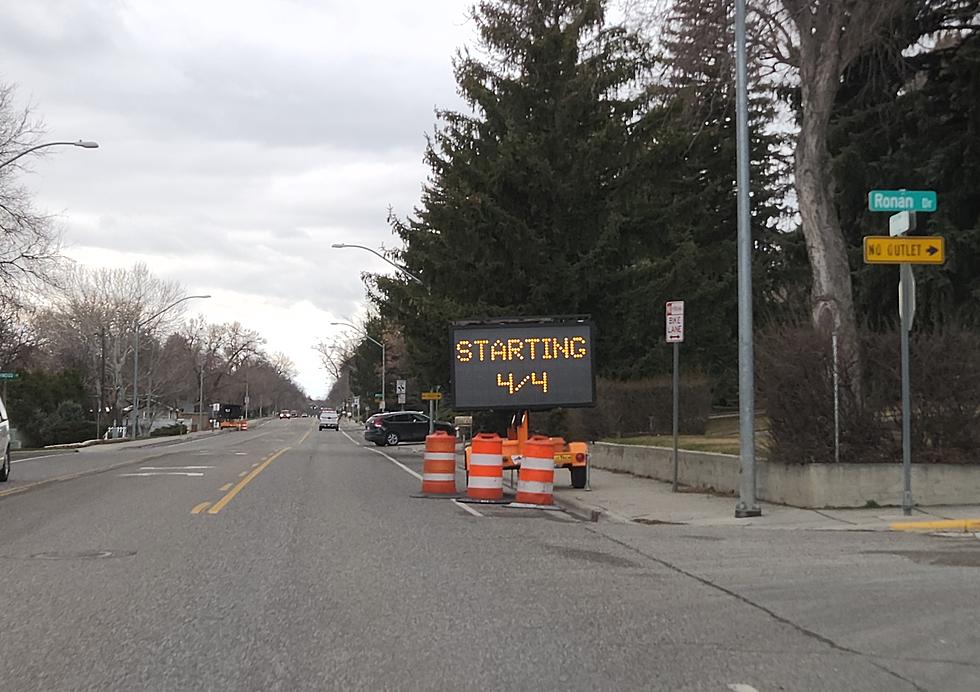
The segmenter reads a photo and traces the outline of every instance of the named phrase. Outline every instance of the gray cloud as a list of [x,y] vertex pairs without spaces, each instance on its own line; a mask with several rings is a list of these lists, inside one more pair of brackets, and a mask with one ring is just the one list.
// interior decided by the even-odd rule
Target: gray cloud
[[454,49],[470,38],[465,16],[469,1],[438,0],[416,3],[387,0],[361,3],[272,0],[243,3],[230,0],[36,0],[8,4],[0,28],[0,81],[19,83],[21,96],[35,102],[53,138],[92,138],[102,143],[100,150],[51,150],[23,180],[35,191],[40,206],[58,214],[71,255],[88,263],[116,266],[143,259],[161,276],[183,282],[189,289],[225,295],[200,308],[210,320],[238,319],[271,335],[302,367],[300,382],[321,394],[323,375],[310,363],[310,339],[331,333],[328,321],[355,317],[364,310],[363,270],[387,271],[386,264],[362,252],[329,248],[334,241],[357,242],[372,246],[394,243],[385,222],[388,205],[405,215],[417,202],[426,171],[421,162],[425,133],[432,131],[435,107],[459,107],[450,65]]

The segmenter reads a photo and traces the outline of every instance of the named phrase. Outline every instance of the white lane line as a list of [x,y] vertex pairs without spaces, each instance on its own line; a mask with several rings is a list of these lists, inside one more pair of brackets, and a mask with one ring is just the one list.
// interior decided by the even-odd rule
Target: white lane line
[[153,472],[142,472],[118,474],[121,477],[136,477],[159,476],[176,476],[199,477],[203,477],[205,473],[197,472],[162,472],[157,471]]
[[190,466],[179,466],[157,467],[140,467],[140,471],[166,471],[189,470],[197,470],[214,468],[214,466],[194,465]]
[[27,461],[58,457],[71,457],[73,453],[61,453],[57,454],[50,454],[32,457],[11,460],[11,464],[15,464]]
[[[376,449],[369,449],[367,450],[376,453],[380,455],[398,467],[411,475],[421,482],[423,476],[384,452]],[[452,503],[468,512],[474,516],[485,517],[484,515],[473,508],[454,499],[453,498]],[[350,437],[345,431],[341,431],[351,442],[357,446],[362,446]]]
[[759,692],[756,688],[752,686],[747,684],[737,683],[731,683],[726,686],[733,692]]
[[[421,481],[423,476],[392,457],[389,455],[379,450],[367,448],[370,451],[380,455],[420,481]],[[350,441],[357,446],[363,447],[346,433],[346,431],[340,431]]]
[[465,510],[475,516],[482,517],[486,516],[466,504],[462,503],[453,498],[452,503],[461,508]]

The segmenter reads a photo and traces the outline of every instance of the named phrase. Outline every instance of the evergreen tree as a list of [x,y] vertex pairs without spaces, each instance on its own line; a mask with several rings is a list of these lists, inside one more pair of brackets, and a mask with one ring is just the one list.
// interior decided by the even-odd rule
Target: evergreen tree
[[[657,174],[655,205],[649,212],[657,224],[646,264],[634,266],[632,302],[662,307],[664,300],[684,299],[688,319],[684,361],[711,374],[717,397],[724,399],[735,393],[737,358],[737,262],[736,139],[732,0],[677,0],[663,36],[664,62],[670,71],[658,91],[658,105],[651,128],[650,145]],[[753,277],[755,300],[760,322],[799,309],[806,304],[806,258],[797,234],[786,234],[783,202],[788,183],[785,140],[771,129],[776,116],[774,98],[758,75],[758,58],[750,55],[750,160],[752,230],[755,243]],[[668,354],[662,348],[632,364],[629,375],[667,369]],[[662,338],[663,317],[655,315],[649,339]]]
[[432,170],[419,206],[408,220],[393,220],[393,229],[405,246],[395,257],[424,282],[424,288],[403,276],[373,276],[373,297],[385,322],[403,328],[409,355],[418,375],[428,382],[447,382],[449,370],[448,322],[453,319],[517,315],[592,314],[598,325],[598,363],[601,371],[614,372],[624,367],[621,360],[635,358],[616,345],[637,342],[615,308],[622,297],[610,289],[622,285],[636,254],[648,245],[644,237],[653,231],[637,202],[649,187],[642,124],[648,97],[637,85],[649,64],[640,38],[619,27],[607,27],[602,0],[500,0],[480,3],[474,11],[482,58],[465,51],[458,57],[455,70],[460,92],[473,112],[440,111],[440,126],[429,142],[425,159]]
[[[837,202],[849,248],[858,314],[876,328],[896,325],[898,271],[863,264],[863,236],[887,234],[887,215],[867,212],[867,191],[878,188],[932,189],[938,191],[938,212],[918,215],[918,233],[945,235],[948,261],[943,267],[916,268],[917,298],[916,327],[922,329],[953,321],[972,328],[980,326],[980,192],[980,172],[980,30],[966,35],[947,34],[930,49],[900,61],[883,62],[878,55],[868,54],[847,72],[838,100],[830,144],[838,181]],[[896,27],[897,45],[913,44],[934,27],[911,16]]]

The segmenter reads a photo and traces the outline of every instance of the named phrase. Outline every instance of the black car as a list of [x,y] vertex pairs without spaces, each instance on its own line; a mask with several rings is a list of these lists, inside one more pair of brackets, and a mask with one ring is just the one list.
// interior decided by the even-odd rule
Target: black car
[[[400,442],[423,441],[429,433],[429,417],[420,412],[404,411],[374,414],[366,421],[364,435],[365,440],[372,442],[379,446],[396,445]],[[434,421],[434,430],[442,430],[452,435],[456,434],[454,426],[448,422]]]

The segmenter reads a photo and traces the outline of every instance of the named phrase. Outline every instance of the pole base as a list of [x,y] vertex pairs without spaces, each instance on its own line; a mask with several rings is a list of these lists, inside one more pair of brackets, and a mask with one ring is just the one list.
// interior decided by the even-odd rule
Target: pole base
[[755,507],[736,507],[735,512],[735,518],[747,518],[758,517],[762,515],[762,511],[761,508]]

